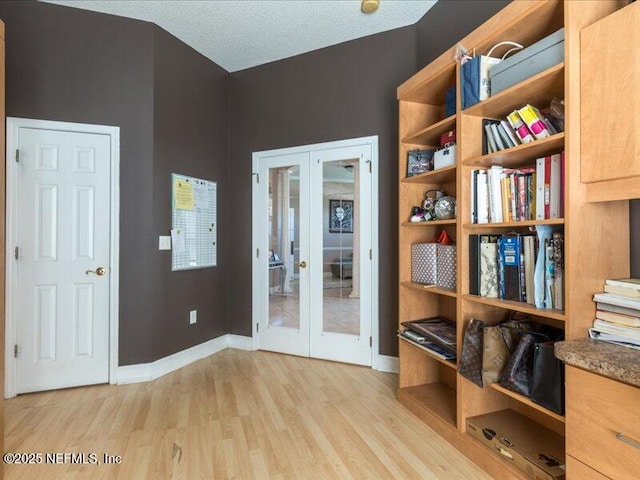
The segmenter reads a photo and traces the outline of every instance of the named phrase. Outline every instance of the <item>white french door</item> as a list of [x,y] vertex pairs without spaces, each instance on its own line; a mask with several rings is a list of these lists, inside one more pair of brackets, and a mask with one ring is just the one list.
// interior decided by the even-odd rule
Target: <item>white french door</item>
[[372,158],[377,145],[370,138],[365,141],[348,141],[256,153],[254,157],[255,178],[253,219],[255,255],[254,262],[254,320],[257,348],[285,353],[366,365],[372,365],[372,328],[374,323],[373,239]]

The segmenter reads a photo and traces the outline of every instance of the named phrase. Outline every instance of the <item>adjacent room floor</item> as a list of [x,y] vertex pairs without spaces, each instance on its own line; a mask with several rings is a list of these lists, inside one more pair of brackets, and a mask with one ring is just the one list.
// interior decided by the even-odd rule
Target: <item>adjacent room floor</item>
[[25,395],[6,401],[6,452],[71,452],[94,453],[101,462],[104,454],[122,456],[121,465],[74,465],[70,464],[6,465],[7,480],[27,479],[104,480],[127,479],[137,480],[238,478],[243,479],[325,479],[372,478],[490,480],[486,474],[407,410],[395,401],[396,375],[377,372],[368,368],[265,352],[251,352],[228,349],[152,382],[118,386],[104,385]]

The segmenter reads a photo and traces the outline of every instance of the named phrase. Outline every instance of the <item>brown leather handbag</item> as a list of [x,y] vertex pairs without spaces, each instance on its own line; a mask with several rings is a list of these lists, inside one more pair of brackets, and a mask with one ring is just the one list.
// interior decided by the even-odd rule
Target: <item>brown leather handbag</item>
[[483,334],[482,382],[485,387],[499,381],[502,372],[520,339],[521,334],[517,329],[498,324],[484,327]]
[[485,322],[472,318],[467,325],[463,338],[461,357],[458,362],[458,373],[482,388],[483,386],[482,372],[483,350],[483,328],[488,325]]

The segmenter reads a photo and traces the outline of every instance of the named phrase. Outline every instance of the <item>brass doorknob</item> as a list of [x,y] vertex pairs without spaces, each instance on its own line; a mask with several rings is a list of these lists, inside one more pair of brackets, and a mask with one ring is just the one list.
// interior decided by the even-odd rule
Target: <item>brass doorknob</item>
[[104,267],[99,267],[95,270],[88,270],[84,273],[87,274],[87,275],[91,273],[101,276],[105,275],[106,271]]
[[306,261],[303,261],[298,264],[298,266],[301,268],[306,268],[307,266],[307,265]]

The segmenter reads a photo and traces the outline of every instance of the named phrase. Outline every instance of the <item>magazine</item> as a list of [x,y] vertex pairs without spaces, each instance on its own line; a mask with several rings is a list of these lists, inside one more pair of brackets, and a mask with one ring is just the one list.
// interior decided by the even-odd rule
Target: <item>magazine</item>
[[456,358],[455,352],[452,352],[435,343],[429,341],[423,337],[416,336],[422,339],[422,341],[415,340],[416,334],[410,330],[406,330],[398,333],[398,336],[423,349],[444,360],[453,361],[455,362]]
[[429,339],[450,351],[455,352],[456,348],[456,327],[455,323],[442,317],[434,317],[432,318],[403,322],[402,325],[408,329],[420,335]]

